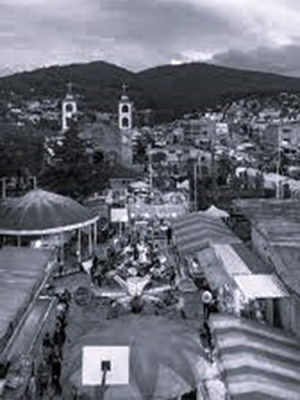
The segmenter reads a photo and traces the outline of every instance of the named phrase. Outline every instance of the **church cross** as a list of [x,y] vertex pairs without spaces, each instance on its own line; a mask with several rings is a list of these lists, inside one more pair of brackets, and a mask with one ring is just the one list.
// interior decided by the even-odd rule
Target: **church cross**
[[128,85],[127,85],[124,83],[123,82],[122,88],[123,94],[126,94],[126,90],[128,89]]
[[73,88],[73,83],[71,82],[67,84],[67,89],[69,94],[70,93],[71,95]]

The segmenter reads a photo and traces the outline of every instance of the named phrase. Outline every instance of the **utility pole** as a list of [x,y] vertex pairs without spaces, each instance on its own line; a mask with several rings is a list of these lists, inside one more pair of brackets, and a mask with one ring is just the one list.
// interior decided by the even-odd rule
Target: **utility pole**
[[194,197],[195,207],[195,211],[197,211],[198,207],[197,208],[198,204],[198,200],[197,191],[198,187],[197,182],[197,164],[198,163],[194,162]]
[[5,199],[6,197],[6,177],[2,177],[1,179],[2,185],[2,199]]
[[216,130],[216,126],[214,122],[212,137],[211,140],[211,153],[212,171],[212,188],[213,200],[215,203],[216,195],[216,180],[215,161],[215,152]]
[[148,158],[149,168],[148,166],[149,171],[149,175],[150,185],[151,192],[152,194],[153,188],[153,174],[152,159],[152,155],[151,146],[149,143],[148,148]]
[[278,126],[277,143],[277,156],[276,175],[276,199],[279,199],[280,197],[280,181],[279,177],[280,169],[281,155],[280,157],[281,141],[280,126]]
[[105,396],[105,393],[108,387],[107,386],[106,381],[107,373],[110,369],[110,367],[111,366],[107,365],[107,362],[103,362],[102,368],[101,373],[102,371],[102,377],[100,386],[98,392],[98,399],[100,400],[104,400]]

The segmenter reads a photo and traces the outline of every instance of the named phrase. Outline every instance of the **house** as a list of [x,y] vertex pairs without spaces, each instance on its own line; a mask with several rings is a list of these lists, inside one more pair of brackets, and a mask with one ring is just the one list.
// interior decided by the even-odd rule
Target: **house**
[[271,199],[245,199],[243,200],[235,200],[233,204],[235,211],[239,211],[249,223],[248,228],[250,231],[252,248],[266,263],[274,268],[276,274],[281,280],[287,288],[289,292],[289,296],[282,300],[274,303],[276,309],[277,319],[276,324],[287,331],[300,336],[300,270],[299,266],[300,254],[300,216],[299,212],[300,204],[300,200],[288,199],[283,200]]

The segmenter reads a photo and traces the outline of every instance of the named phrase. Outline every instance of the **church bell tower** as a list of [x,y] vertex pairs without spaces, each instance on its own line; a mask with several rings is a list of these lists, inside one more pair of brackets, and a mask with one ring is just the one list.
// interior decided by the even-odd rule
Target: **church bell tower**
[[133,104],[126,93],[126,89],[127,87],[124,83],[123,86],[123,93],[119,102],[118,113],[118,125],[120,130],[122,131],[131,130],[133,125],[133,120],[132,116],[133,112]]
[[66,96],[65,97],[62,102],[62,131],[63,133],[67,131],[70,127],[70,121],[75,120],[77,116],[77,102],[73,93],[72,88],[72,84],[70,83],[66,86],[68,87]]
[[121,159],[123,164],[130,166],[132,163],[132,139],[133,117],[133,104],[126,93],[126,87],[124,83],[122,89],[123,93],[119,101],[118,108],[118,127],[120,132],[121,150]]

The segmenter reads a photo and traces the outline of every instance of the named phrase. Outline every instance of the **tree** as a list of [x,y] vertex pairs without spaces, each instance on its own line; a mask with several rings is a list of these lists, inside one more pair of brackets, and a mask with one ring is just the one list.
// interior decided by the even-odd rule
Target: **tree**
[[135,159],[136,163],[140,163],[141,164],[145,163],[146,149],[145,145],[143,142],[142,137],[138,138],[136,145],[136,155]]
[[1,124],[0,143],[0,176],[13,177],[26,177],[30,175],[37,175],[42,167],[44,156],[44,137],[43,133],[31,127],[19,127],[7,124]]
[[62,145],[56,145],[54,149],[55,155],[53,159],[53,163],[41,174],[41,182],[44,187],[59,193],[76,199],[81,200],[98,190],[104,188],[107,181],[107,175],[105,169],[104,157],[96,152],[91,160],[87,155],[84,141],[80,139],[76,125],[73,125],[65,134]]

